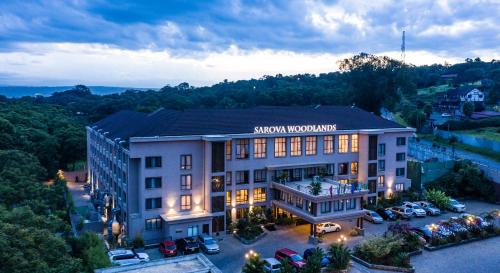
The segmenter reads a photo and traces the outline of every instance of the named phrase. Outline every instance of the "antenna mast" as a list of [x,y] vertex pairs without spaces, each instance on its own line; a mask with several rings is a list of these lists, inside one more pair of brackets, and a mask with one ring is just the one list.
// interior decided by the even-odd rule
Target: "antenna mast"
[[405,30],[403,30],[402,36],[401,53],[402,63],[405,64],[405,46],[406,48],[405,43]]

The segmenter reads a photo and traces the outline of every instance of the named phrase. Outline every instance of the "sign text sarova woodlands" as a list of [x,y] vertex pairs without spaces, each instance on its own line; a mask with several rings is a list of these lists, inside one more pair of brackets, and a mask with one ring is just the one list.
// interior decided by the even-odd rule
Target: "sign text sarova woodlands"
[[326,125],[299,125],[277,126],[260,126],[254,127],[254,134],[265,134],[286,133],[298,133],[321,132],[332,132],[336,131],[336,124],[328,124]]

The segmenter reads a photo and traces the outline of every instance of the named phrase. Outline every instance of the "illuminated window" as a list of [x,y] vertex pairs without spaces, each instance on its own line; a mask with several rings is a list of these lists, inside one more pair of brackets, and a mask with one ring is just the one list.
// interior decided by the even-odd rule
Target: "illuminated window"
[[400,192],[404,191],[404,184],[400,183],[396,183],[398,184],[395,184],[395,191]]
[[224,176],[213,176],[211,186],[212,192],[223,192],[224,190]]
[[266,200],[266,188],[255,188],[253,191],[253,198],[254,202],[265,202]]
[[347,179],[341,179],[338,181],[342,184],[346,184],[350,181]]
[[351,174],[358,174],[358,162],[351,162]]
[[244,204],[248,203],[248,190],[246,189],[236,190],[236,204]]
[[315,136],[307,136],[306,139],[306,155],[316,155],[317,149],[317,137]]
[[352,136],[351,134],[351,152],[358,152],[358,136],[357,134],[353,134]]
[[266,138],[258,138],[254,139],[254,158],[265,158],[266,156]]
[[231,160],[232,156],[232,142],[233,141],[229,140],[225,142],[225,150],[226,160]]
[[248,159],[249,157],[249,139],[237,139],[236,142],[236,158],[239,159]]
[[189,173],[189,175],[181,175],[181,190],[191,190],[192,188],[192,177]]
[[302,152],[301,143],[302,145],[301,137],[291,137],[291,156],[301,156]]
[[324,154],[332,154],[334,151],[334,136],[330,136],[325,136],[323,137],[324,141],[323,146],[324,144],[323,150]]
[[161,230],[162,228],[162,219],[158,217],[159,218],[155,218],[147,219],[145,220],[146,224],[145,226],[146,230]]
[[385,176],[382,175],[378,177],[378,183],[377,187],[380,189],[381,189],[385,187]]
[[347,135],[339,135],[339,144],[338,149],[339,153],[347,153],[348,151],[349,136]]
[[226,206],[231,206],[231,202],[232,192],[230,191],[226,191]]
[[181,205],[180,209],[183,211],[187,210],[191,210],[192,206],[192,196],[190,195],[181,195]]
[[337,200],[333,201],[334,212],[335,211],[340,211],[344,210],[344,201],[342,200]]
[[181,170],[190,170],[192,167],[192,155],[181,155]]
[[277,157],[285,157],[286,155],[286,138],[284,137],[276,137],[278,138],[274,138],[274,156]]

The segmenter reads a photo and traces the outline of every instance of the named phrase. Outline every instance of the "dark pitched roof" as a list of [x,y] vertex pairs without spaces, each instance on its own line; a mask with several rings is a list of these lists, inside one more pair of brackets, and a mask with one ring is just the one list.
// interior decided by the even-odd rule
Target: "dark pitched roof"
[[395,128],[406,128],[401,125],[355,107],[339,106],[293,107],[262,106],[253,108],[241,109],[190,109],[183,111],[160,109],[150,114],[127,111],[122,111],[109,116],[91,126],[109,133],[108,138],[116,138],[127,139],[131,137],[200,135],[253,133],[255,126],[304,125],[336,124],[338,130],[376,129]]

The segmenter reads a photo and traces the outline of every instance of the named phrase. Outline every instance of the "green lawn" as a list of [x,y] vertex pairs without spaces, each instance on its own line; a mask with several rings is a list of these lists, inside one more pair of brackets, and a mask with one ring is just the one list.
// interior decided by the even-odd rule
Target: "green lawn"
[[460,133],[472,136],[479,138],[482,138],[486,139],[500,142],[500,130],[499,128],[491,127],[487,127],[483,128],[480,128],[471,130],[455,131],[456,133]]
[[433,86],[425,88],[417,89],[417,95],[433,95],[437,93],[441,93],[444,92],[450,88],[447,84],[442,84],[444,85]]
[[[454,146],[458,149],[465,150],[474,153],[482,155],[498,161],[500,161],[500,155],[498,152],[491,150],[480,148],[465,144],[461,143],[454,143]],[[451,146],[451,145],[448,139],[446,139],[431,135],[427,134],[419,134],[419,138],[423,139],[437,143],[447,146]]]

